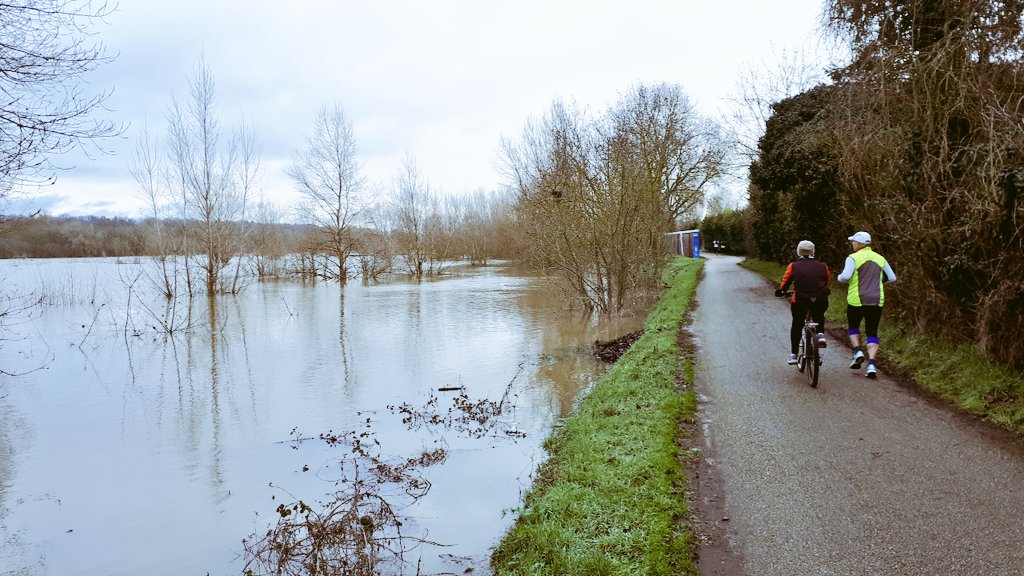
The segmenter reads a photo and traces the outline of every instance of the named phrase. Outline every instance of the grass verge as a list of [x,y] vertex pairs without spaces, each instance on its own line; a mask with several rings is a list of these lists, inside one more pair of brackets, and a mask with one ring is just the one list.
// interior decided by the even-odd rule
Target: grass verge
[[680,358],[679,332],[693,298],[703,261],[680,257],[671,260],[663,275],[668,287],[647,316],[643,335],[589,393],[559,430],[544,443],[549,457],[541,466],[515,522],[490,558],[494,575],[683,575],[696,573],[691,550],[691,536],[684,520],[688,507],[684,494],[687,483],[677,437],[681,424],[693,418],[696,407],[691,385],[677,390],[677,376],[692,384],[691,358]]
[[[1024,374],[990,359],[971,346],[951,344],[933,336],[916,333],[890,319],[884,318],[878,334],[882,342],[880,365],[884,368],[888,366],[894,367],[899,376],[905,376],[924,389],[972,414],[990,421],[1019,434],[1024,434]],[[826,320],[845,343],[846,325],[846,287],[840,284],[840,289],[833,289]],[[785,272],[785,266],[760,260],[746,259],[740,264],[758,272],[777,283]]]

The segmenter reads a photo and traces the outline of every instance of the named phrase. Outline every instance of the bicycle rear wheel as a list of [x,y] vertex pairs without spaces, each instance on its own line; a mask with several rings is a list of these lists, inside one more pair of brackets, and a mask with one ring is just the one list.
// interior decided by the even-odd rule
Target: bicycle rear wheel
[[821,361],[818,346],[817,334],[812,329],[805,329],[803,340],[804,342],[806,373],[809,385],[815,389],[818,384]]

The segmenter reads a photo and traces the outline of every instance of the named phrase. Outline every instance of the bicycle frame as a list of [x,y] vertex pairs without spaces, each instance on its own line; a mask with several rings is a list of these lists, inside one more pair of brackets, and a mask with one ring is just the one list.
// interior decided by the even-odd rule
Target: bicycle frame
[[809,310],[805,318],[797,359],[797,368],[799,372],[806,374],[810,387],[817,387],[820,373],[820,367],[822,363],[817,334],[818,333],[817,324],[812,320]]

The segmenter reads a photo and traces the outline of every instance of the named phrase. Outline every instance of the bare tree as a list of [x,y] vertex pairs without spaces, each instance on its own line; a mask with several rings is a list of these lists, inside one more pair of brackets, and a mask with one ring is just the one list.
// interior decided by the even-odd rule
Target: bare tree
[[567,287],[589,307],[607,315],[623,310],[629,298],[657,285],[663,247],[663,234],[671,229],[678,218],[689,215],[702,202],[709,185],[720,176],[724,151],[713,125],[699,117],[680,88],[671,85],[639,86],[635,87],[601,118],[592,118],[582,110],[557,103],[540,123],[528,123],[520,142],[505,142],[506,165],[519,193],[517,208],[538,264],[560,271]]
[[776,54],[774,62],[747,63],[736,84],[736,97],[732,99],[733,106],[726,118],[725,126],[747,165],[758,158],[758,141],[764,134],[766,122],[772,116],[774,104],[803,92],[826,81],[824,70],[804,51],[783,50]]
[[595,218],[593,192],[601,188],[593,164],[591,145],[594,137],[584,132],[590,129],[591,121],[577,108],[554,102],[548,115],[538,121],[528,121],[519,142],[508,140],[503,142],[506,165],[518,194],[516,207],[525,233],[530,239],[531,260],[542,269],[553,269],[560,273],[565,289],[591,307],[601,308],[601,301],[594,302],[598,286],[591,282],[593,262],[591,257],[600,240],[595,229],[600,227]]
[[464,206],[456,196],[448,195],[441,197],[434,194],[429,203],[429,210],[426,222],[424,233],[429,274],[438,274],[443,272],[453,260],[460,259],[465,254],[460,251],[460,225],[463,218]]
[[301,210],[306,220],[315,225],[320,234],[319,243],[330,259],[330,264],[322,269],[327,274],[345,284],[348,277],[347,261],[358,248],[357,237],[353,232],[370,202],[364,195],[364,182],[357,159],[357,143],[351,123],[339,104],[323,106],[315,119],[313,131],[306,139],[306,147],[295,155],[294,162],[287,172],[304,199]]
[[247,217],[248,203],[256,185],[259,163],[259,149],[254,131],[246,125],[226,141],[215,112],[215,82],[209,70],[202,62],[189,85],[191,98],[184,103],[174,99],[168,122],[169,144],[169,161],[180,200],[181,218],[187,225],[187,240],[194,242],[197,253],[189,257],[199,271],[207,295],[240,289],[237,273],[227,278],[224,271],[234,257],[240,256],[244,237],[239,226]]
[[143,239],[145,253],[153,255],[159,267],[160,278],[155,280],[165,298],[170,301],[177,295],[178,267],[179,257],[185,254],[181,236],[166,220],[168,216],[168,209],[172,200],[165,165],[158,151],[159,146],[147,127],[144,127],[129,163],[129,170],[139,188],[139,195],[146,204],[151,224],[147,229]]
[[820,62],[820,57],[825,51],[820,49],[811,53],[806,50],[790,50],[784,49],[773,54],[774,59],[747,63],[737,80],[735,92],[729,107],[722,115],[722,129],[733,145],[725,159],[724,179],[730,183],[709,197],[705,213],[714,214],[743,205],[746,195],[750,165],[758,160],[759,142],[764,135],[767,121],[773,114],[773,105],[801,93],[827,81],[824,62]]
[[243,279],[243,263],[247,261],[241,256],[251,249],[251,238],[254,229],[252,207],[262,202],[261,170],[262,147],[253,125],[243,120],[238,130],[235,134],[233,146],[238,149],[238,161],[233,171],[236,184],[229,189],[231,192],[229,202],[232,214],[232,228],[234,233],[227,236],[230,245],[228,251],[234,259],[234,270],[231,276],[230,293],[237,293],[242,289]]
[[639,186],[646,187],[656,200],[655,204],[665,211],[669,226],[685,216],[690,216],[703,200],[710,184],[722,175],[725,147],[716,125],[699,114],[687,96],[677,84],[636,85],[609,113],[614,132],[605,136],[606,141],[625,146],[617,153],[624,154],[621,161],[638,169]]
[[428,272],[429,257],[427,238],[428,220],[436,207],[436,199],[422,175],[414,157],[406,152],[402,167],[394,182],[394,196],[390,207],[393,234],[395,239],[397,255],[404,261],[409,272],[417,277],[421,277]]
[[119,134],[123,127],[110,122],[92,119],[92,114],[102,107],[109,93],[90,94],[85,90],[83,76],[111,59],[100,44],[90,44],[88,28],[101,20],[113,10],[106,3],[87,0],[8,0],[0,3],[0,199],[10,192],[13,183],[37,176],[47,182],[55,169],[50,157],[83,144]]
[[393,233],[396,228],[394,211],[387,190],[382,188],[380,193],[374,194],[375,197],[385,199],[373,202],[366,210],[367,229],[361,230],[360,243],[361,249],[358,256],[358,261],[361,277],[365,280],[375,280],[392,273],[396,264],[395,249],[396,244],[393,237]]

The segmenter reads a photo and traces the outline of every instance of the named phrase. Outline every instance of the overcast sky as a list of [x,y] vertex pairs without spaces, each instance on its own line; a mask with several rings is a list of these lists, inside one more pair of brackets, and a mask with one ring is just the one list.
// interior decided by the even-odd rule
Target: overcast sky
[[574,101],[600,112],[636,83],[678,83],[706,116],[713,117],[725,109],[743,69],[775,63],[779,53],[816,43],[822,6],[821,0],[509,0],[502,2],[483,0],[303,0],[120,0],[117,11],[95,29],[96,37],[117,58],[88,77],[93,90],[111,89],[108,118],[128,124],[123,138],[104,144],[113,154],[91,158],[70,154],[56,162],[74,167],[59,174],[55,185],[33,191],[28,205],[54,214],[140,216],[143,204],[126,165],[143,126],[162,138],[172,97],[183,99],[202,59],[216,81],[219,121],[230,130],[244,117],[252,121],[263,146],[263,187],[267,198],[287,207],[295,198],[284,170],[312,127],[315,114],[325,104],[339,102],[354,125],[365,176],[372,182],[391,182],[408,151],[435,192],[456,193],[498,189],[503,183],[497,164],[501,137],[518,137],[527,120],[545,115],[555,100]]

